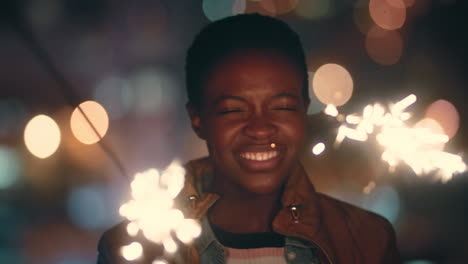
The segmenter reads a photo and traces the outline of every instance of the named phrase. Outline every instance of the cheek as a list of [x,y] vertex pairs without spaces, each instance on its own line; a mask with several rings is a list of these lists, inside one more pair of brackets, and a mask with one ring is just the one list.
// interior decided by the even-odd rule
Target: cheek
[[236,124],[231,123],[233,122],[217,122],[214,120],[210,124],[208,132],[208,143],[214,152],[215,151],[217,155],[222,155],[230,150],[233,143],[236,139],[238,135],[242,125]]
[[295,119],[290,119],[289,122],[285,123],[282,124],[282,131],[284,131],[284,134],[287,138],[287,140],[296,145],[297,144],[298,145],[302,144],[305,139],[305,120],[301,118],[296,118],[298,119],[293,118]]

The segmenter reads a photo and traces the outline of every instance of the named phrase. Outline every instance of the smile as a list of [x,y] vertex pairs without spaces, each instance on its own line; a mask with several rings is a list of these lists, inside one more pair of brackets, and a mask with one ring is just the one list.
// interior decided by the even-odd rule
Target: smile
[[279,151],[273,150],[275,151],[257,152],[244,152],[240,153],[240,156],[245,159],[249,160],[260,161],[264,161],[272,159],[278,156],[279,155]]

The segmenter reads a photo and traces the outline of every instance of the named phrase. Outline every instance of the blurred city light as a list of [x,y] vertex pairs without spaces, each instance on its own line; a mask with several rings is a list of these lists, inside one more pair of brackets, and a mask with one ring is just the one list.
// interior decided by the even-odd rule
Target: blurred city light
[[137,114],[144,117],[159,115],[162,115],[171,111],[175,106],[181,89],[176,80],[170,73],[162,69],[147,67],[149,68],[144,68],[136,72],[130,79],[130,84],[135,93],[135,98],[134,107]]
[[[70,123],[71,129],[75,137],[81,142],[85,144],[93,144],[97,142],[102,138],[103,138],[107,131],[109,126],[109,119],[106,110],[98,103],[94,101],[86,101],[78,105],[85,114],[86,118],[82,113],[78,107],[74,110],[71,116]],[[92,126],[88,123],[91,122]],[[99,136],[95,133],[97,132]]]
[[391,222],[395,223],[399,216],[400,212],[400,198],[398,193],[393,187],[389,186],[378,186],[373,189],[368,195],[364,196],[360,205],[364,208],[371,211],[381,215]]
[[377,26],[373,26],[369,31],[366,36],[366,40],[365,45],[367,53],[372,60],[379,64],[384,65],[392,65],[397,63],[402,56],[403,48],[403,41],[401,35],[398,31],[388,30],[383,29]]
[[18,180],[20,172],[21,167],[17,152],[11,148],[7,147],[0,146],[0,190],[8,188],[14,184]]
[[330,105],[339,106],[343,105],[351,98],[353,90],[353,80],[350,74],[344,67],[337,64],[329,63],[331,64],[325,64],[318,68],[314,75],[312,84],[313,92],[322,103],[326,105]]
[[[243,4],[235,0],[203,0],[202,7],[204,13],[207,18],[212,21],[219,20],[234,14],[233,11],[239,12],[242,11],[240,8]],[[244,11],[245,9],[245,2],[244,4]]]
[[295,13],[299,16],[308,19],[322,19],[327,17],[331,15],[332,11],[331,0],[323,0],[305,1],[303,0],[298,3],[296,8],[295,9]]
[[312,72],[308,72],[308,78],[309,82],[308,86],[309,92],[309,97],[310,101],[309,106],[307,110],[307,114],[310,115],[318,113],[324,110],[325,105],[319,101],[313,90],[313,83],[314,73]]
[[437,100],[430,105],[426,110],[425,117],[435,120],[442,128],[445,134],[451,139],[457,132],[459,127],[460,118],[457,110],[454,105],[449,102],[445,100]]
[[115,76],[111,76],[102,80],[98,83],[94,92],[94,100],[100,102],[107,111],[109,115],[110,119],[114,120],[119,119],[126,115],[134,106],[135,98],[134,91],[132,90],[128,81],[122,78]]
[[406,9],[405,5],[402,0],[369,0],[369,9],[370,15],[374,22],[379,26],[384,29],[391,30],[395,30],[400,28],[404,25],[406,18]]
[[320,155],[325,149],[325,144],[322,142],[320,142],[315,145],[314,146],[312,149],[312,153],[315,155]]
[[299,1],[300,0],[260,0],[260,4],[264,9],[272,14],[276,15],[280,15],[288,13],[294,9],[295,9]]
[[6,99],[0,100],[0,136],[9,136],[14,135],[17,131],[22,129],[21,125],[24,121],[26,117],[26,112],[25,107],[23,103],[15,99]]
[[59,127],[53,119],[45,115],[37,115],[29,121],[25,128],[24,134],[24,138],[25,144],[28,150],[34,155],[40,158],[46,158],[53,154],[57,149],[60,143],[61,139],[61,135]]
[[117,207],[111,202],[109,191],[102,187],[95,185],[89,185],[75,188],[68,194],[67,203],[67,210],[68,216],[73,223],[77,226],[84,229],[95,230],[106,228],[116,223],[119,219],[115,213]]
[[232,10],[232,14],[240,14],[245,13],[246,9],[246,8],[247,3],[245,2],[249,0],[235,0]]
[[164,260],[155,260],[151,263],[154,264],[168,264],[168,262]]

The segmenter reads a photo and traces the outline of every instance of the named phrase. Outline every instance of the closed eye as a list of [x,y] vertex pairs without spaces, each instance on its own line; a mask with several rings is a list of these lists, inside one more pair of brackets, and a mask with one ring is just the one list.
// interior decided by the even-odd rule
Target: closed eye
[[297,109],[298,108],[290,107],[276,107],[278,108],[273,108],[273,110],[277,110],[290,111],[296,111]]
[[233,113],[239,113],[244,111],[241,109],[229,109],[227,110],[222,110],[217,113],[223,115]]

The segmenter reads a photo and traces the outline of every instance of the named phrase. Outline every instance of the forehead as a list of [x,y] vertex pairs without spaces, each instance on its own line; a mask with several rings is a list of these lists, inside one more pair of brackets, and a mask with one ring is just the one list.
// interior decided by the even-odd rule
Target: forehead
[[278,52],[266,50],[244,50],[246,51],[237,52],[228,56],[216,64],[206,77],[203,87],[204,91],[204,97],[203,101],[209,101],[217,96],[232,95],[249,96],[274,95],[278,93],[293,93],[299,95],[301,91],[303,82],[303,78],[298,67],[290,59]]

